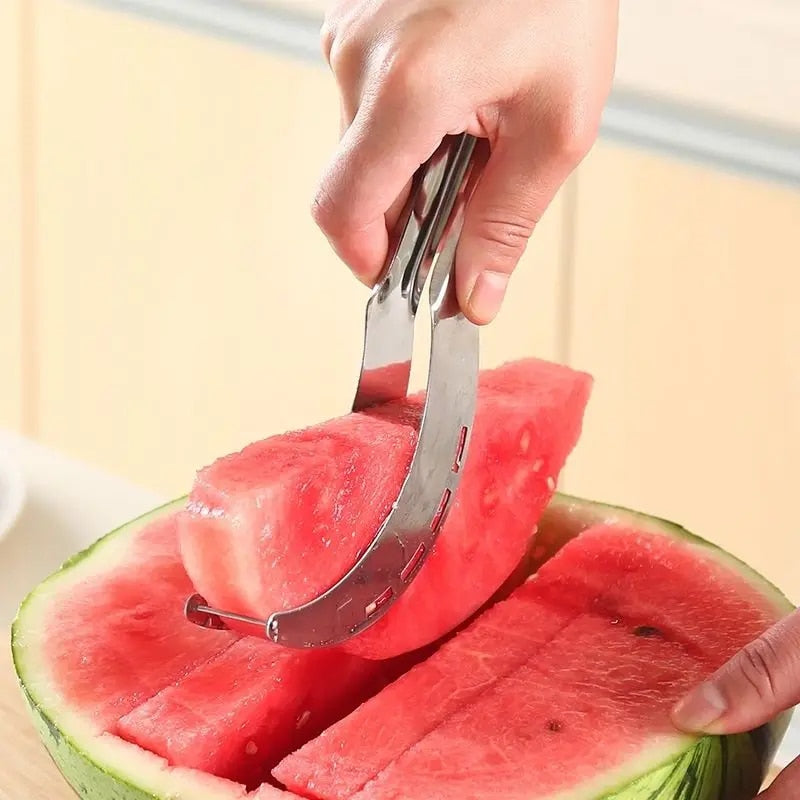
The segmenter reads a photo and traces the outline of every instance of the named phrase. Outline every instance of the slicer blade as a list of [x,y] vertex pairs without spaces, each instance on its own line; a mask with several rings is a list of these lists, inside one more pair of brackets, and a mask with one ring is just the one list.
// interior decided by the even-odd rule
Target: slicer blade
[[387,613],[414,580],[433,548],[455,498],[468,450],[477,394],[479,339],[478,328],[461,313],[455,297],[454,274],[456,249],[463,224],[464,207],[470,194],[475,138],[465,134],[446,138],[439,149],[416,174],[384,272],[368,301],[362,367],[352,411],[357,411],[407,396],[416,317],[425,284],[430,280],[429,295],[431,338],[426,397],[416,446],[407,475],[395,503],[374,538],[351,569],[331,589],[300,607],[276,612],[263,621],[211,608],[198,596],[189,599],[185,611],[188,620],[206,627],[224,627],[226,617],[251,624],[277,644],[295,649],[337,645],[369,628]]

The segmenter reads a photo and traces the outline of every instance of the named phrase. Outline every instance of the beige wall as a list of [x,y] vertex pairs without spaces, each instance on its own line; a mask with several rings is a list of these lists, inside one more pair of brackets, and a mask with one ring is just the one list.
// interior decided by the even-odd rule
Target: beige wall
[[[17,109],[19,85],[26,87],[31,136],[26,158],[0,162],[13,207],[0,221],[2,258],[13,266],[1,274],[0,313],[12,323],[0,344],[0,368],[12,378],[0,396],[0,424],[24,427],[43,441],[169,495],[186,491],[195,468],[249,440],[346,410],[357,373],[365,292],[338,263],[306,213],[314,182],[336,139],[336,94],[326,70],[63,0],[40,0],[31,7],[28,77],[0,71],[0,109]],[[673,517],[742,555],[782,585],[800,591],[791,489],[800,459],[800,330],[793,309],[800,297],[795,237],[800,211],[800,193],[601,142],[548,213],[514,282],[506,309],[482,339],[484,365],[529,353],[564,360],[595,373],[597,384],[583,440],[565,477],[564,488]],[[20,162],[26,170],[30,208],[20,223]],[[22,147],[18,126],[2,127],[14,153]],[[0,59],[15,51],[12,47],[0,39]],[[0,24],[0,37],[21,28]]]
[[21,62],[22,54],[22,9],[20,0],[5,0],[0,6],[0,325],[0,424],[17,428],[22,426],[22,322],[22,251],[23,229],[21,172],[23,168],[21,102],[22,80]]
[[581,171],[579,181],[569,359],[596,374],[597,382],[581,444],[566,480],[575,491],[632,505],[678,521],[722,543],[793,590],[800,601],[800,549],[794,495],[800,471],[800,265],[797,238],[800,222],[800,193],[604,144],[598,146]]

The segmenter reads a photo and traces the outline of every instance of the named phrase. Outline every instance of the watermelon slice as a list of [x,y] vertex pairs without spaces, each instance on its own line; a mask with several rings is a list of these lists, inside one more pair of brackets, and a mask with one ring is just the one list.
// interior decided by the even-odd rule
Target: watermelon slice
[[[384,670],[381,662],[371,662],[337,651],[298,653],[277,648],[262,640],[246,636],[178,681],[167,686],[152,698],[122,717],[111,730],[119,736],[165,757],[170,763],[193,768],[255,788],[269,778],[270,771],[286,753],[290,752],[352,710],[380,688]],[[335,675],[335,680],[320,681],[322,675]],[[220,696],[226,697],[226,704],[220,704]]]
[[[304,659],[285,671],[286,688],[267,662],[242,660],[270,646],[225,633],[198,630],[178,617],[186,582],[176,545],[174,516],[183,500],[121,528],[69,562],[30,594],[21,607],[11,634],[15,668],[43,742],[67,780],[83,798],[123,800],[295,800],[299,797],[356,797],[360,800],[446,798],[552,800],[740,800],[753,796],[789,720],[785,714],[754,733],[727,737],[692,737],[677,733],[665,720],[672,699],[792,608],[774,587],[734,558],[662,520],[577,499],[556,496],[543,516],[526,564],[537,565],[536,576],[493,604],[392,683],[381,690]],[[345,685],[373,697],[286,757],[275,771],[295,792],[265,782],[250,794],[247,785],[216,776],[212,740],[225,755],[227,769],[246,771],[254,755],[241,735],[260,737],[267,706],[275,720],[266,724],[284,749],[298,745],[282,732],[320,685],[336,693]],[[331,651],[355,668],[398,670],[397,664],[372,663]],[[152,575],[168,576],[162,593],[154,580],[131,582],[131,573]],[[140,609],[139,620],[124,622],[131,609]],[[180,763],[194,749],[194,766]],[[258,742],[272,748],[269,733]]]
[[[259,618],[311,600],[341,578],[370,541],[395,500],[411,459],[422,403],[421,394],[362,414],[353,414],[298,432],[272,437],[219,460],[199,473],[187,510],[180,516],[180,540],[184,562],[196,588],[212,605]],[[558,475],[578,439],[591,384],[589,375],[543,361],[529,358],[482,373],[470,448],[461,483],[434,550],[405,594],[379,622],[344,646],[348,651],[373,659],[389,658],[430,644],[466,620],[497,590],[523,556],[531,533],[554,491]]]

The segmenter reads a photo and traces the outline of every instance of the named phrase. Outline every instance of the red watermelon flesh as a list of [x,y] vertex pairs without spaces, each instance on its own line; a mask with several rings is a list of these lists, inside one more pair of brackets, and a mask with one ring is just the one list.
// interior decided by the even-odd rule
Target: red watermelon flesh
[[581,550],[572,556],[568,568],[542,568],[535,577],[516,589],[508,599],[487,609],[466,628],[421,664],[403,675],[390,689],[393,704],[404,712],[385,717],[384,694],[371,698],[357,714],[346,717],[282,762],[273,775],[293,792],[327,800],[346,800],[420,739],[497,680],[527,662],[572,621],[596,606],[610,586],[625,578],[627,566],[608,558],[601,564],[591,563],[594,554],[583,560]]
[[[596,527],[581,534],[580,545],[564,548],[559,554],[555,570],[548,566],[540,571],[540,577],[552,583],[554,591],[564,597],[564,585],[557,575],[584,575],[583,581],[597,581],[597,576],[611,573],[620,576],[605,587],[595,606],[595,611],[609,617],[623,618],[646,629],[656,623],[659,637],[679,642],[710,671],[716,670],[731,657],[731,638],[746,637],[769,626],[775,620],[775,607],[768,597],[746,592],[747,582],[729,568],[730,558],[697,558],[698,548],[687,546],[686,542],[634,531]],[[713,619],[697,610],[713,607]],[[674,589],[679,576],[688,576],[681,579],[680,592]],[[611,549],[608,544],[613,531],[617,531]]]
[[[692,545],[657,534],[599,525],[584,532],[541,568],[535,577],[445,645],[433,656],[278,765],[274,775],[296,793],[324,800],[384,800],[434,796],[439,800],[470,797],[543,798],[620,767],[647,748],[668,747],[679,735],[669,723],[669,709],[682,693],[776,621],[776,607],[764,596],[754,597],[747,580]],[[516,654],[498,656],[492,628],[513,643],[512,634],[531,637]],[[479,683],[472,675],[478,663],[484,669]],[[536,772],[525,769],[535,759]]]
[[[430,797],[433,786],[437,800],[462,800],[466,797],[499,797],[509,800],[551,797],[561,790],[580,791],[580,785],[601,774],[607,775],[625,762],[640,755],[643,743],[656,744],[659,736],[670,738],[676,735],[669,722],[669,710],[678,697],[705,673],[699,664],[686,656],[679,644],[644,639],[632,648],[633,628],[624,624],[612,625],[610,619],[585,615],[568,627],[540,657],[496,682],[491,689],[426,736],[355,796],[356,800],[405,800],[410,797]],[[602,641],[602,658],[595,657]],[[527,768],[535,759],[536,771]]]
[[[64,706],[78,712],[97,734],[117,736],[163,757],[171,767],[192,768],[252,787],[269,778],[270,769],[284,756],[306,742],[398,676],[428,653],[411,654],[389,661],[370,661],[336,650],[300,652],[278,648],[265,640],[197,627],[183,619],[183,602],[193,588],[180,560],[175,514],[157,516],[153,521],[142,520],[126,538],[113,536],[97,544],[90,555],[76,558],[75,577],[50,607],[43,621],[47,662],[53,666],[48,677],[48,698],[56,692]],[[259,796],[271,796],[266,785]]]
[[170,764],[193,768],[255,788],[269,778],[270,771],[282,757],[315,736],[381,688],[384,666],[339,651],[297,652],[280,649],[263,640],[247,636],[176,683],[170,685],[118,721],[114,733],[166,758]]
[[[156,694],[165,684],[178,680],[234,642],[238,637],[231,632],[206,630],[189,625],[183,618],[181,598],[192,592],[192,585],[181,563],[177,545],[176,520],[173,516],[150,524],[123,549],[117,551],[101,542],[97,560],[104,569],[100,574],[88,576],[55,604],[47,621],[48,653],[58,669],[54,671],[54,681],[68,703],[73,702],[94,720],[99,729],[104,729],[137,705]],[[117,561],[119,568],[108,572],[108,561]]]
[[346,717],[289,757],[274,772],[275,777],[291,791],[304,795],[345,800],[414,744],[493,683],[497,676],[509,673],[520,666],[566,625],[574,612],[537,603],[536,583],[532,582],[522,587],[509,599],[487,610],[468,628],[456,636],[425,661],[402,676],[390,689],[397,712],[389,718],[381,716],[384,710],[382,696],[372,697],[357,714]]
[[[361,414],[353,414],[295,433],[271,438],[221,459],[199,473],[187,510],[180,518],[181,549],[185,566],[198,591],[212,604],[265,619],[271,612],[306,602],[332,585],[348,570],[387,514],[409,467],[423,398],[418,396]],[[469,455],[459,489],[434,550],[408,591],[384,618],[345,646],[351,652],[378,660],[411,651],[435,641],[469,617],[497,590],[524,554],[532,531],[555,488],[557,477],[578,438],[591,384],[589,375],[530,358],[482,374]]]

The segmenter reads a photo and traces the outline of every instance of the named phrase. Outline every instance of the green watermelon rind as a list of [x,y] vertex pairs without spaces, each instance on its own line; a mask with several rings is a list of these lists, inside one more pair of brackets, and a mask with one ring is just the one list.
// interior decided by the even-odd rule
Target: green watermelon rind
[[677,758],[636,779],[613,793],[605,795],[601,800],[752,800],[762,786],[764,757],[759,747],[759,733],[720,737],[707,736],[700,739]]
[[34,725],[46,749],[59,770],[78,795],[89,800],[159,800],[159,796],[141,790],[120,775],[106,768],[97,762],[77,744],[61,732],[55,722],[22,685],[22,691],[31,711]]
[[[26,641],[26,630],[37,630],[37,603],[46,605],[52,590],[81,572],[80,567],[114,558],[114,544],[124,544],[125,536],[156,519],[175,512],[186,503],[183,496],[121,526],[65,561],[61,568],[36,587],[23,601],[12,627],[12,656],[19,683],[39,736],[62,775],[78,795],[89,800],[226,800],[245,797],[241,787],[192,770],[169,768],[164,760],[117,738],[79,730],[82,726],[74,713],[45,702],[41,676],[47,668],[32,661]],[[752,733],[729,736],[682,737],[683,751],[664,753],[660,763],[647,763],[647,772],[634,778],[629,774],[616,789],[589,794],[579,789],[559,794],[558,800],[749,800],[755,795],[792,716],[788,712]],[[578,533],[591,525],[604,522],[629,526],[687,541],[740,574],[763,596],[773,603],[778,616],[794,609],[782,593],[747,564],[675,523],[628,509],[557,493],[542,519],[540,536],[559,532],[547,542],[547,558]]]

